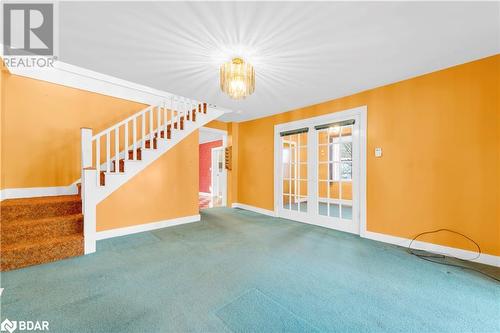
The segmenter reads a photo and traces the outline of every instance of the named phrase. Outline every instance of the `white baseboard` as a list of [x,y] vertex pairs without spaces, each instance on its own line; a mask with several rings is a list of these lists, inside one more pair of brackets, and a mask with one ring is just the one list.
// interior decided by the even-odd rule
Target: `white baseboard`
[[270,210],[265,209],[249,205],[240,203],[233,203],[232,206],[232,208],[239,208],[251,211],[265,215],[272,216],[276,216],[275,212]]
[[[414,241],[411,248],[433,252],[468,260],[473,258],[477,255],[475,252],[426,242],[418,241]],[[369,231],[365,231],[360,237],[378,241],[403,247],[408,247],[412,239],[410,239],[379,233]],[[472,261],[493,266],[500,267],[500,256],[491,255],[482,253],[477,259]],[[270,216],[276,216],[275,212],[273,211],[253,206],[239,203],[233,203],[232,208],[239,208],[259,213]]]
[[[445,246],[419,241],[414,241],[411,248],[433,252],[468,260],[473,258],[476,256],[476,252]],[[364,236],[362,237],[403,247],[408,247],[412,239],[403,238],[369,231],[365,231]],[[500,267],[500,256],[496,256],[482,253],[479,257],[472,261],[493,266]]]
[[183,217],[165,220],[143,224],[120,228],[96,232],[96,240],[100,240],[132,234],[137,233],[159,229],[183,224],[195,222],[199,222],[201,218],[199,214],[197,215],[187,216]]
[[73,195],[78,194],[78,189],[75,183],[69,186],[47,187],[21,188],[16,188],[4,189],[0,191],[0,201],[8,199],[26,198],[37,197],[50,196],[69,195]]

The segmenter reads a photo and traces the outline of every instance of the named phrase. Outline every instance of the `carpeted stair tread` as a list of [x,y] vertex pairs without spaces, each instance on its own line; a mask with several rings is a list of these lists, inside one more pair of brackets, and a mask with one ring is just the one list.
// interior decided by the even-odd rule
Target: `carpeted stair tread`
[[35,241],[56,237],[74,235],[81,235],[83,232],[83,214],[73,214],[71,215],[66,215],[39,219],[21,220],[12,220],[7,223],[3,222],[1,225],[1,239],[0,239],[2,246],[18,243],[18,242]]
[[12,199],[3,201],[0,206],[1,212],[1,218],[2,223],[14,220],[25,220],[50,217],[66,215],[79,214],[82,212],[82,208],[81,197],[78,195],[70,195],[68,196],[61,196],[43,197],[20,199]]
[[84,246],[83,235],[69,235],[36,242],[29,241],[8,245],[2,246],[1,252],[1,270],[5,271],[38,264],[50,262],[76,256],[84,255]]
[[81,201],[81,197],[78,195],[62,195],[60,196],[55,196],[35,197],[29,198],[11,199],[7,199],[1,202],[1,208],[7,207],[23,205],[46,204],[54,203],[69,202]]

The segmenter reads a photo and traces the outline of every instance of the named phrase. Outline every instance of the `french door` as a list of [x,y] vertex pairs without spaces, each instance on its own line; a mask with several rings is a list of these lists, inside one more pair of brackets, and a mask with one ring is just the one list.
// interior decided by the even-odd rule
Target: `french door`
[[275,206],[278,216],[308,223],[359,234],[360,230],[360,122],[361,118],[359,114],[351,113],[345,114],[333,114],[277,126],[275,136],[275,147],[277,151],[275,158],[276,167],[275,200]]

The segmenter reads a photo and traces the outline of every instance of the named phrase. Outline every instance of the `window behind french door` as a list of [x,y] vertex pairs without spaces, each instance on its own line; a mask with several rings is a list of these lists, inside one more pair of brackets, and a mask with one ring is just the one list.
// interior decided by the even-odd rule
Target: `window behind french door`
[[280,164],[276,170],[279,181],[276,183],[278,187],[277,208],[278,215],[287,218],[355,233],[359,233],[359,204],[358,200],[359,170],[359,124],[356,120],[357,116],[346,119],[340,119],[330,123],[312,122],[307,123],[308,127],[296,128],[289,128],[279,133],[279,150],[276,162]]

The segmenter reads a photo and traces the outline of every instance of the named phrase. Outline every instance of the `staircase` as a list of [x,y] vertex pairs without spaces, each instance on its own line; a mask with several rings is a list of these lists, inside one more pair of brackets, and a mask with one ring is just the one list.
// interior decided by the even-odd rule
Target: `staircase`
[[81,192],[77,195],[2,200],[0,207],[0,242],[1,272],[31,265],[44,263],[95,252],[97,235],[96,230],[96,205],[194,131],[227,112],[214,106],[182,98],[172,97],[169,102],[163,101],[158,105],[153,105],[94,135],[91,128],[81,128],[81,155],[82,167]]
[[22,267],[54,261],[75,256],[83,255],[84,251],[82,203],[79,195],[44,197],[22,199],[13,199],[2,201],[0,207],[1,218],[0,223],[1,234],[0,241],[0,270],[5,271]]
[[182,98],[172,98],[170,101],[151,106],[94,135],[91,129],[82,128],[81,133],[82,141],[82,190],[84,225],[85,254],[96,252],[96,205],[186,137],[209,122],[218,118],[227,112],[214,106]]

